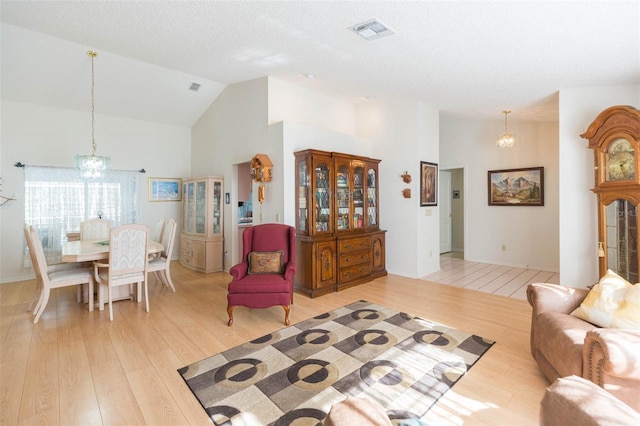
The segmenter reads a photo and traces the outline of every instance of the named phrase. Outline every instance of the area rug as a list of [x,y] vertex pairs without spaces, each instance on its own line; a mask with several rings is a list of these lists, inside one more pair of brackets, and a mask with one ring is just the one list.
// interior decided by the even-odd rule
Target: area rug
[[412,419],[422,417],[448,389],[454,385],[495,342],[423,319],[364,301],[359,301],[280,330],[182,368],[178,370],[215,425],[256,425],[321,424],[332,405],[350,396],[370,398],[380,403],[391,419]]

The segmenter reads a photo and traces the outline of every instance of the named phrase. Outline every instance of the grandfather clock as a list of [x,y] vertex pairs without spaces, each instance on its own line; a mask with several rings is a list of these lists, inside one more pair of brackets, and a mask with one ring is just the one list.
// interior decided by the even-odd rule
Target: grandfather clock
[[599,273],[601,278],[609,268],[632,283],[639,282],[640,263],[638,250],[639,246],[638,233],[639,224],[638,209],[640,202],[640,171],[638,171],[640,146],[640,110],[630,106],[612,106],[601,112],[581,136],[589,141],[589,148],[594,150],[594,165],[595,185],[592,191],[597,195],[598,221],[598,241]]

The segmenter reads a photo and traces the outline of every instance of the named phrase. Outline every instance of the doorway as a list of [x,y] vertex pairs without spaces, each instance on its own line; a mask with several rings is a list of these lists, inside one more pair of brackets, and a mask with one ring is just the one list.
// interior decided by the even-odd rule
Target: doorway
[[455,253],[456,257],[464,258],[465,223],[464,214],[464,168],[452,168],[439,171],[439,199],[441,208],[440,215],[440,254],[447,253]]

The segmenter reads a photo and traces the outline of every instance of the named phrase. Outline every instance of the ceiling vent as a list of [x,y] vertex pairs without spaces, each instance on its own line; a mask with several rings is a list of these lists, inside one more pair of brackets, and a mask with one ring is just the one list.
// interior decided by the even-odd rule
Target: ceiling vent
[[374,19],[358,24],[354,25],[348,28],[350,29],[358,34],[368,40],[372,40],[380,38],[386,36],[391,35],[396,33],[387,26],[381,22],[375,19]]
[[198,91],[201,85],[198,83],[193,82],[190,87],[189,90],[196,91]]

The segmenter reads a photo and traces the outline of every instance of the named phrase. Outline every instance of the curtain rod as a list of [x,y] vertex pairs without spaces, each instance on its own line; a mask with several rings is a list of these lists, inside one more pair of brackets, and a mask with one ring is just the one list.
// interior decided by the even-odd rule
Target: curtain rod
[[[21,162],[16,162],[14,165],[16,167],[23,168],[27,165]],[[66,167],[52,166],[38,166],[38,167],[57,168],[64,168]],[[142,169],[136,170],[140,173],[146,173],[146,171],[143,167]],[[129,170],[123,170],[111,169],[114,171],[131,171]]]

